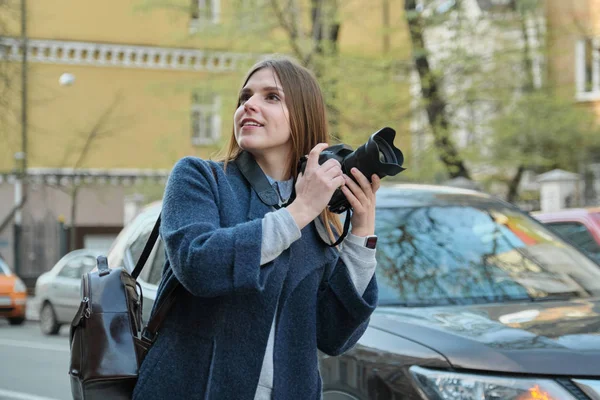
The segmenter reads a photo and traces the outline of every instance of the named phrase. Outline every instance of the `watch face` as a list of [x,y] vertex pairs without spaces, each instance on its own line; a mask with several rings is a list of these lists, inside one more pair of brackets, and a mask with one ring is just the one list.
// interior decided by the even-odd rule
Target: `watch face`
[[377,238],[377,236],[371,236],[366,239],[365,245],[367,248],[374,249],[376,248]]

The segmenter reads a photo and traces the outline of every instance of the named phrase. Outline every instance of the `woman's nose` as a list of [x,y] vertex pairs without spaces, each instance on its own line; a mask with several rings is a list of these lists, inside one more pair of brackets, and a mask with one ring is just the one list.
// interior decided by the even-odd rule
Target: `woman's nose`
[[254,100],[256,96],[252,96],[244,103],[244,107],[246,111],[250,110],[255,111],[257,110],[257,108]]

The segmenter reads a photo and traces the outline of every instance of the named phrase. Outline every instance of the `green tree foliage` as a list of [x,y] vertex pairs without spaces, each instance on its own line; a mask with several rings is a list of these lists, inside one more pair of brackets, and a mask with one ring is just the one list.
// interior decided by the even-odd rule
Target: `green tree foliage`
[[487,145],[491,157],[490,161],[502,171],[513,171],[513,175],[500,175],[498,179],[507,181],[509,191],[507,196],[511,200],[516,200],[517,195],[515,178],[520,171],[529,170],[543,172],[557,168],[578,172],[587,163],[594,161],[600,147],[600,130],[595,117],[590,110],[569,100],[562,98],[547,90],[536,90],[521,96],[512,106],[506,108],[491,121],[492,134]]
[[591,149],[597,149],[598,128],[593,115],[584,106],[575,104],[572,98],[563,98],[548,80],[546,70],[548,54],[546,25],[544,21],[545,3],[539,0],[511,0],[500,5],[484,0],[478,1],[481,13],[469,8],[464,0],[406,0],[405,5],[413,46],[413,59],[421,84],[422,109],[426,111],[429,130],[433,137],[432,143],[449,177],[468,176],[490,183],[501,183],[507,186],[506,196],[509,201],[517,200],[519,184],[526,169],[541,172],[558,167],[578,172],[581,163],[590,160]]

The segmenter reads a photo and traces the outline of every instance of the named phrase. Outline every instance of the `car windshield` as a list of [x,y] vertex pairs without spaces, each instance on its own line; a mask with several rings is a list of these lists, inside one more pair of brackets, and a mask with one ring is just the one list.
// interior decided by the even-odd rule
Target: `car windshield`
[[0,258],[0,276],[7,275],[11,275],[11,272],[8,266],[3,260],[4,259]]
[[552,233],[541,224],[516,209],[502,203],[485,202],[480,204],[436,205],[377,209],[377,234],[379,238],[377,254],[380,305],[422,306],[517,301],[538,301],[582,297],[600,294],[600,267]]

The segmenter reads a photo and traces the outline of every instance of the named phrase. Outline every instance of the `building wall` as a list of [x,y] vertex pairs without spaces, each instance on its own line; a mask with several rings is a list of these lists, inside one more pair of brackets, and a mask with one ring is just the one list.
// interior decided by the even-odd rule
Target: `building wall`
[[[576,51],[577,43],[586,38],[600,38],[600,0],[572,0],[567,2],[559,0],[551,0],[547,2],[548,6],[547,13],[548,17],[550,41],[549,54],[549,69],[550,79],[555,87],[559,89],[564,96],[572,97],[583,107],[591,108],[600,120],[600,94],[596,89],[595,93],[581,94],[577,87],[577,64],[584,62]],[[599,40],[595,48],[596,52],[600,51]]]
[[[78,167],[87,168],[132,168],[161,169],[170,168],[178,158],[190,154],[206,156],[215,149],[211,147],[194,147],[191,143],[190,110],[194,87],[210,77],[205,73],[65,65],[35,64],[30,67],[29,81],[30,90],[29,125],[29,167],[73,167],[82,153],[87,139],[95,134],[90,150]],[[0,170],[10,170],[14,164],[13,155],[20,147],[20,140],[15,140],[7,146],[0,146]],[[72,73],[77,81],[71,86],[60,86],[58,80],[63,72]]]
[[[75,2],[68,0],[57,0],[50,2],[28,2],[29,37],[51,39],[175,47],[213,49],[225,49],[235,51],[260,52],[261,39],[250,42],[237,40],[248,36],[248,32],[255,32],[265,27],[259,24],[247,26],[239,24],[241,18],[253,17],[260,22],[260,16],[255,10],[240,8],[238,0],[219,0],[220,8],[219,21],[216,25],[206,24],[195,33],[190,28],[190,0],[167,0],[163,1],[141,0],[107,0],[100,2]],[[406,50],[407,33],[404,25],[403,0],[347,0],[339,3],[340,17],[344,23],[340,35],[341,51],[365,54],[377,54],[383,50],[383,33],[387,32],[390,37],[390,50]],[[297,0],[304,16],[300,20],[308,27],[310,22],[306,19],[311,0]],[[285,38],[281,28],[263,39]],[[14,36],[19,35],[19,25],[14,23],[8,32]],[[289,45],[278,51],[289,52]],[[389,20],[390,26],[384,26],[384,20]],[[291,17],[290,11],[285,9],[287,17]]]
[[582,38],[584,32],[590,31],[592,27],[590,23],[591,1],[597,0],[573,0],[569,1],[553,0],[547,1],[547,15],[549,42],[549,66],[550,79],[556,87],[564,91],[567,96],[574,96],[575,86],[575,45],[576,41]]
[[[71,65],[33,62],[29,63],[28,162],[31,167],[73,167],[80,155],[87,137],[113,102],[118,101],[118,107],[110,118],[102,119],[103,132],[93,141],[92,149],[79,166],[91,168],[170,168],[175,161],[185,155],[211,156],[227,141],[231,131],[232,107],[245,67],[233,72],[174,70],[93,66],[73,61]],[[92,3],[59,0],[51,2],[28,2],[28,30],[31,38],[96,43],[157,46],[251,53],[248,63],[254,61],[261,48],[261,40],[251,34],[249,41],[235,40],[245,32],[235,25],[240,12],[233,7],[233,0],[221,0],[221,19],[218,28],[202,30],[194,35],[190,34],[189,0],[171,0],[172,7],[151,7],[148,0],[110,0]],[[368,4],[363,0],[351,0],[343,3],[342,12],[343,23],[340,35],[340,51],[349,54],[381,54],[384,48],[383,4],[389,4],[389,54],[397,59],[407,56],[406,35],[403,25],[402,1],[398,0],[380,0]],[[209,146],[192,145],[190,119],[192,92],[206,90],[207,86],[221,94],[221,140]],[[15,168],[14,154],[21,149],[19,95],[17,91],[12,123],[13,129],[6,140],[7,146],[0,146],[0,172]],[[76,80],[72,86],[59,86],[58,79],[65,72],[73,74]],[[280,30],[281,52],[287,52],[289,47]],[[18,25],[14,25],[12,34],[18,37]],[[300,4],[307,8],[309,0],[300,0]],[[257,42],[256,49],[246,42]],[[364,139],[372,132],[365,131]]]
[[[22,230],[21,249],[22,259],[20,267],[21,276],[25,278],[33,278],[50,269],[67,250],[68,231],[61,232],[61,221],[65,227],[71,227],[71,198],[63,188],[41,184],[29,184],[27,202],[22,211]],[[123,201],[126,189],[122,186],[107,184],[82,187],[77,198],[76,217],[77,235],[75,247],[81,249],[86,239],[102,238],[108,235],[115,237],[124,223],[124,208]],[[0,234],[0,252],[12,268],[15,268],[14,249],[14,225],[11,221]],[[14,185],[8,182],[0,184],[0,222],[4,221],[14,203]],[[59,244],[64,241],[64,248]]]

